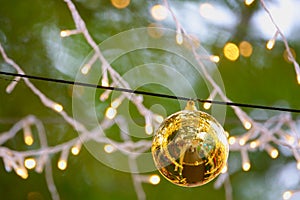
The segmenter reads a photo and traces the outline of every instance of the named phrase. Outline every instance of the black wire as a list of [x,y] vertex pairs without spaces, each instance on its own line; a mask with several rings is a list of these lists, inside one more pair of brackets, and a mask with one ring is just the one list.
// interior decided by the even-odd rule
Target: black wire
[[0,71],[0,74],[9,76],[13,76],[31,79],[39,80],[43,81],[59,83],[71,85],[75,85],[87,87],[96,88],[107,90],[117,91],[129,93],[138,94],[157,97],[173,99],[182,100],[184,101],[193,100],[197,101],[201,103],[207,103],[223,105],[232,106],[243,107],[260,109],[269,110],[283,111],[288,112],[300,113],[300,109],[293,109],[289,108],[277,107],[258,105],[241,103],[220,101],[210,100],[205,99],[193,98],[178,96],[171,95],[158,93],[149,92],[145,91],[135,90],[124,88],[105,86],[94,84],[80,82],[58,79],[29,75],[13,73]]

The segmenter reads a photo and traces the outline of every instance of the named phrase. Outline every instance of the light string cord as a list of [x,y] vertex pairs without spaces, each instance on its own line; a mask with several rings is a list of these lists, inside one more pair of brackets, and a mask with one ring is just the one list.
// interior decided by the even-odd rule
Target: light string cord
[[19,77],[37,80],[55,83],[60,83],[70,85],[74,85],[86,87],[102,89],[107,90],[123,92],[143,95],[157,97],[187,101],[190,100],[197,101],[201,103],[208,103],[221,105],[232,106],[242,107],[253,108],[270,110],[281,111],[297,113],[300,113],[300,109],[286,108],[282,107],[268,106],[251,104],[232,102],[219,101],[206,99],[195,98],[179,96],[170,95],[161,93],[157,93],[139,90],[136,90],[124,88],[110,86],[106,86],[88,83],[74,81],[70,81],[61,79],[50,78],[25,74],[21,74],[8,72],[0,71],[0,74],[3,75],[10,76]]

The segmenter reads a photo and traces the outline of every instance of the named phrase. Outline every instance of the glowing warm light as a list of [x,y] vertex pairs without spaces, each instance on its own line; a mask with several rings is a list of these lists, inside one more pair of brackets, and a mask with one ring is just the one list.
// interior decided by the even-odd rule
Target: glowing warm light
[[232,136],[233,137],[229,137],[228,141],[230,145],[231,145],[235,144],[236,140],[236,138]]
[[[288,52],[285,48],[283,55],[285,61],[289,63],[292,63],[292,60],[291,60]],[[294,59],[296,59],[296,53],[294,49],[290,48],[290,51]]]
[[106,87],[109,86],[108,79],[106,78],[102,78],[101,85]]
[[145,126],[145,130],[146,134],[151,135],[153,132],[153,128],[151,124],[146,124]]
[[63,106],[59,104],[55,103],[53,106],[53,109],[58,112],[61,112],[63,110]]
[[213,16],[215,12],[215,8],[209,3],[204,3],[200,5],[200,13],[202,17],[203,15],[203,17],[208,19],[212,19],[216,16]]
[[239,144],[242,146],[244,146],[246,142],[247,141],[243,138],[242,137],[239,141]]
[[71,153],[74,155],[78,155],[80,151],[81,147],[81,144],[77,144],[71,148]]
[[33,144],[34,140],[32,136],[30,135],[26,135],[24,138],[24,140],[25,144],[29,146]]
[[107,153],[113,153],[115,151],[115,147],[109,144],[106,144],[104,147],[104,151]]
[[293,193],[290,191],[286,191],[282,194],[284,195],[282,196],[284,200],[288,200],[292,197]]
[[160,183],[160,177],[159,176],[155,174],[156,175],[151,175],[149,178],[149,182],[154,185],[156,185]]
[[91,65],[87,64],[85,64],[81,69],[81,73],[85,75],[88,74],[89,71],[91,67]]
[[269,155],[272,156],[270,157],[274,159],[278,157],[279,153],[277,149],[273,148],[269,153]]
[[59,160],[58,164],[57,165],[60,170],[65,170],[67,167],[67,161],[65,160]]
[[100,95],[100,99],[99,97],[100,101],[104,101],[109,97],[109,93],[105,92],[104,92]]
[[117,8],[120,9],[126,8],[130,3],[130,0],[111,0],[112,5]]
[[27,158],[26,160],[25,158],[24,164],[27,169],[33,169],[36,165],[36,160],[33,158]]
[[116,109],[117,108],[118,108],[121,103],[121,99],[118,98],[116,99],[111,103],[111,107]]
[[273,49],[273,48],[275,44],[275,39],[272,39],[268,41],[266,45],[266,48],[270,50]]
[[286,134],[286,139],[288,143],[292,145],[293,144],[295,143],[295,138],[293,136],[287,135]]
[[251,129],[252,125],[251,122],[247,121],[246,120],[243,124],[244,128],[247,130]]
[[215,55],[211,55],[209,58],[212,62],[217,63],[220,61],[220,57]]
[[258,146],[258,142],[256,141],[252,141],[250,144],[250,148],[254,149]]
[[233,43],[227,43],[224,47],[223,51],[225,56],[228,60],[234,61],[238,59],[239,55],[239,48]]
[[252,45],[248,42],[246,41],[242,41],[239,45],[240,54],[245,57],[250,57],[252,55],[253,49]]
[[164,119],[161,115],[157,115],[156,114],[155,119],[158,123],[162,123]]
[[154,19],[160,21],[166,19],[168,15],[168,11],[166,7],[162,5],[158,4],[156,5],[154,5],[151,9],[151,14]]
[[21,178],[26,179],[28,178],[28,173],[26,169],[22,168],[17,168],[16,170],[17,176],[18,174]]
[[226,164],[221,171],[222,174],[223,172],[223,174],[227,172],[228,170],[228,168]]
[[300,170],[300,161],[298,161],[297,164],[297,169]]
[[112,119],[116,116],[117,112],[117,110],[115,108],[111,107],[109,107],[106,111],[106,113],[105,114],[108,119]]
[[229,136],[229,132],[227,131],[225,131],[226,138],[230,137]]
[[181,45],[183,42],[183,37],[181,32],[180,32],[176,34],[176,40],[177,44]]
[[253,0],[245,0],[244,3],[245,1],[245,5],[249,6],[255,1]]
[[251,167],[251,166],[250,162],[244,162],[242,167],[244,171],[249,171]]
[[66,37],[70,35],[70,31],[68,30],[62,30],[60,33],[61,38],[62,37]]
[[297,75],[297,81],[299,85],[300,83],[300,74]]
[[207,110],[211,108],[211,103],[207,102],[206,101],[203,105],[203,108]]

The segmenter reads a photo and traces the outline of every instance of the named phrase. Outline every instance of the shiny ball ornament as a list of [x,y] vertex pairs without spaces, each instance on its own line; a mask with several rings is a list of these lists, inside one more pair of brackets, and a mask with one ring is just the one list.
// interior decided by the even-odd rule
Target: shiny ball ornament
[[166,179],[175,184],[180,186],[191,187],[200,186],[205,184],[212,180],[221,173],[222,170],[226,165],[229,152],[229,147],[225,133],[222,126],[210,115],[204,112],[197,110],[193,101],[188,101],[186,109],[175,113],[166,118],[159,127],[154,137],[151,150],[155,165],[160,172]]

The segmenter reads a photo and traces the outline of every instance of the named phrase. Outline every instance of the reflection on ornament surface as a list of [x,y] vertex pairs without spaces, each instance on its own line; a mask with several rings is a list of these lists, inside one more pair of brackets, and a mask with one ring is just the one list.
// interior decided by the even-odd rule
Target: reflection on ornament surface
[[189,101],[185,110],[177,112],[166,118],[159,127],[153,140],[152,149],[153,158],[156,166],[162,175],[168,180],[176,185],[189,187],[200,186],[207,183],[220,174],[227,161],[229,149],[225,133],[221,125],[210,115],[204,112],[198,111],[195,107],[193,101]]

